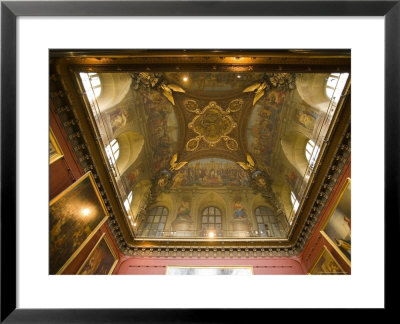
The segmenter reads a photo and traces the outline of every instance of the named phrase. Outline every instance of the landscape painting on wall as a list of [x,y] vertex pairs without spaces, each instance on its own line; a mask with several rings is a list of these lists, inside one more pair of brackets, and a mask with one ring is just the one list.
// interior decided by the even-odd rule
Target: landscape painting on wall
[[49,219],[50,234],[49,259],[50,264],[49,269],[49,274],[58,274],[62,273],[86,243],[92,236],[108,218],[106,209],[96,185],[91,172],[88,172],[68,188],[50,202]]
[[118,262],[118,257],[113,250],[110,245],[104,233],[96,245],[91,252],[79,270],[77,274],[84,275],[106,275],[111,274],[115,267]]
[[333,210],[327,222],[323,228],[321,233],[325,238],[345,261],[349,266],[351,261],[351,180],[347,179],[334,205]]
[[345,275],[346,273],[343,269],[338,263],[326,247],[325,245],[320,255],[316,260],[316,261],[309,271],[308,275],[309,274],[314,275]]

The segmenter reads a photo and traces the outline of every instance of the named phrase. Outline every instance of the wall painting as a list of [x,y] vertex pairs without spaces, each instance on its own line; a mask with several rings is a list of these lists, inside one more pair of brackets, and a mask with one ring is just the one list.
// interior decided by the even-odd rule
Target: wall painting
[[351,179],[348,178],[342,189],[326,222],[322,228],[321,233],[325,238],[345,261],[351,267]]
[[49,270],[49,274],[58,274],[62,273],[94,234],[108,218],[107,211],[96,185],[91,172],[88,172],[68,188],[59,195],[50,201],[49,216],[50,235],[49,258],[50,265]]
[[112,248],[110,243],[104,233],[82,265],[77,274],[84,275],[106,275],[111,274],[115,267],[118,262],[118,256]]

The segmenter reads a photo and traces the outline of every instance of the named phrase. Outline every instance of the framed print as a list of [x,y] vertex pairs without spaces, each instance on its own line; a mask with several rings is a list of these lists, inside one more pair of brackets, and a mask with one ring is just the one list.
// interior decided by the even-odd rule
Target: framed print
[[50,202],[50,246],[49,257],[50,265],[49,274],[61,274],[88,241],[107,219],[107,212],[92,175],[89,171],[77,181],[52,200]]
[[50,164],[51,164],[61,158],[63,155],[62,151],[54,134],[50,127],[49,136],[49,154]]
[[321,233],[325,238],[345,261],[351,267],[351,179],[348,178],[343,186],[327,220],[322,228]]
[[[237,38],[229,44],[221,37],[215,38],[222,32],[236,36],[247,25],[239,22],[235,28],[228,29],[224,26],[230,20],[246,18],[263,23],[285,18],[285,23],[278,26],[279,34],[290,31],[285,48],[306,47],[298,40],[304,34],[287,22],[309,19],[313,30],[317,22],[354,17],[355,28],[348,27],[349,33],[335,33],[338,23],[325,30],[325,37],[308,36],[313,43],[307,44],[307,48],[329,47],[329,39],[340,39],[338,48],[352,48],[357,38],[341,40],[355,30],[363,18],[381,20],[381,25],[365,37],[369,39],[374,32],[381,35],[383,42],[369,42],[368,53],[376,48],[384,49],[384,55],[371,56],[364,66],[373,67],[376,62],[384,62],[384,69],[377,81],[368,74],[375,69],[363,69],[355,85],[366,79],[382,88],[383,94],[363,91],[368,98],[384,97],[384,127],[385,141],[370,142],[362,152],[385,159],[384,167],[365,160],[363,164],[375,168],[374,175],[362,172],[362,178],[372,182],[369,193],[378,195],[385,207],[374,211],[384,222],[385,251],[375,238],[368,246],[368,255],[376,257],[375,264],[366,271],[354,271],[354,275],[345,277],[329,276],[314,277],[302,276],[302,281],[296,281],[303,296],[287,300],[285,307],[308,307],[314,301],[303,297],[309,293],[312,279],[324,280],[324,287],[333,287],[332,281],[344,278],[349,281],[374,271],[374,278],[386,278],[384,295],[393,295],[395,285],[390,285],[394,266],[376,267],[392,260],[397,251],[390,241],[399,235],[396,215],[400,214],[398,201],[399,193],[399,162],[400,79],[399,75],[400,39],[400,0],[386,1],[285,1],[186,1],[10,1],[1,3],[1,173],[1,320],[9,323],[34,322],[70,323],[105,322],[171,322],[181,319],[186,323],[202,321],[226,322],[229,315],[233,323],[236,315],[244,310],[216,311],[212,319],[201,309],[155,310],[148,307],[161,307],[166,302],[173,306],[174,298],[162,299],[152,291],[147,279],[132,284],[134,289],[124,289],[136,298],[133,307],[131,298],[125,298],[125,304],[118,305],[114,302],[120,297],[120,283],[129,287],[131,278],[91,276],[48,276],[48,200],[45,196],[46,188],[37,189],[48,172],[48,126],[39,127],[31,131],[21,125],[26,116],[21,109],[47,112],[49,75],[48,70],[48,48],[72,49],[81,48],[133,48],[130,43],[112,43],[113,39],[125,33],[125,42],[135,42],[137,49],[170,48],[245,48],[246,37]],[[46,74],[45,86],[41,87],[35,82],[31,82],[28,91],[20,86],[27,66],[21,58],[21,53],[39,53],[37,43],[47,38],[47,34],[37,34],[29,40],[23,38],[21,25],[24,19],[34,21],[42,19],[49,29],[58,33],[39,55],[45,58],[45,64],[40,70]],[[193,21],[212,18],[219,20],[219,26],[205,37],[181,37],[180,32],[189,29],[185,25],[170,32],[168,18],[176,17],[179,23],[185,19]],[[242,278],[232,285],[236,293],[241,288],[268,287],[269,290],[260,289],[258,301],[263,301],[271,287],[282,278],[263,279],[253,276]],[[112,31],[113,23],[103,23],[111,32],[103,33],[93,29],[91,23],[100,17],[121,22],[140,20],[141,28]],[[335,300],[335,305],[353,304],[364,307],[393,307],[394,303],[388,298],[363,303],[346,293],[346,300],[329,298],[323,300]],[[257,28],[248,31],[249,37],[258,38],[247,48],[265,48],[270,46],[271,29]],[[68,28],[73,28],[81,21],[91,21],[79,31],[67,33],[67,37],[52,23],[75,18]],[[358,106],[351,114],[362,110],[366,117],[382,115],[382,105],[369,104]],[[177,276],[161,276],[172,280],[158,286],[172,294],[180,292],[181,285],[170,284]],[[74,251],[68,251],[53,269],[57,274],[73,257]],[[21,96],[27,98],[45,97],[41,105],[21,105]],[[85,289],[85,294],[64,293],[79,281]],[[148,284],[146,294],[150,291],[154,295],[151,299],[137,293],[137,286]],[[40,142],[28,138],[24,146],[21,134],[33,136],[43,132]],[[74,304],[68,307],[60,304],[59,291]],[[203,291],[198,282],[193,282],[189,293]],[[370,122],[370,130],[357,138],[376,132],[377,123]],[[147,30],[157,28],[157,38],[146,37]],[[154,27],[148,18],[164,20],[161,25]],[[187,295],[183,294],[186,308],[194,307]],[[356,223],[354,223],[353,248],[356,249]],[[353,253],[352,267],[356,270],[357,254]],[[113,289],[117,290],[114,298],[104,298],[106,292],[113,295]],[[265,317],[265,309],[251,311]],[[46,256],[33,259],[28,256],[40,253]],[[282,307],[273,301],[265,307]],[[373,185],[384,178],[384,187]],[[38,65],[36,60],[29,59],[29,66]],[[354,58],[362,56],[355,46]],[[143,35],[149,42],[136,42]],[[28,120],[31,125],[39,122],[37,118]],[[37,223],[25,222],[27,215]],[[219,277],[219,284],[231,276]],[[47,166],[40,169],[36,159]],[[47,232],[38,235],[37,231],[44,228]],[[244,287],[243,282],[248,279],[253,280]],[[114,119],[123,119],[123,114],[116,115]],[[195,308],[208,307],[204,304],[197,304]],[[353,177],[353,194],[357,182]],[[175,39],[183,39],[180,44],[174,43]],[[368,195],[363,200],[374,202]],[[311,232],[314,224],[306,224]],[[37,200],[28,200],[31,193]],[[89,42],[100,37],[98,43]],[[21,194],[28,187],[29,194]],[[166,38],[167,45],[159,44]],[[31,205],[30,211],[21,211]],[[209,293],[211,299],[218,294]],[[235,304],[225,304],[228,309]],[[85,35],[85,39],[79,40],[80,35]],[[373,296],[381,296],[381,290]],[[360,158],[352,160],[359,164]],[[41,191],[43,198],[37,198]],[[331,307],[327,301],[324,307]],[[66,42],[70,37],[74,42]],[[368,149],[376,151],[373,155]],[[65,157],[69,153],[64,149]],[[262,252],[268,255],[268,249]],[[189,280],[194,277],[184,276]],[[54,43],[60,40],[65,43]]]
[[333,256],[326,247],[327,246],[324,246],[321,253],[312,266],[309,271],[308,274],[315,275],[343,275],[347,273],[343,270],[343,269],[338,263]]
[[108,275],[112,273],[115,267],[118,262],[118,255],[116,255],[109,241],[105,234],[103,234],[91,252],[78,271],[77,274],[84,275]]
[[166,275],[252,275],[254,274],[252,266],[229,266],[208,266],[210,267],[202,266],[204,267],[198,266],[167,266]]

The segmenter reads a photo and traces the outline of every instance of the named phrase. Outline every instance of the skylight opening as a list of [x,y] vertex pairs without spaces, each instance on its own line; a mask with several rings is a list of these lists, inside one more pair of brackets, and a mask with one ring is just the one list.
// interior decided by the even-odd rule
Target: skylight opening
[[90,103],[92,104],[95,100],[101,93],[101,84],[99,76],[97,73],[87,73],[81,72],[80,75],[85,91],[87,97]]
[[299,203],[294,193],[292,191],[291,194],[291,201],[293,206],[293,210],[295,214],[296,213],[298,209],[299,205]]
[[119,156],[120,151],[119,150],[119,145],[117,140],[115,139],[114,139],[109,143],[111,144],[107,145],[105,149],[107,157],[109,161],[111,166],[114,167]]
[[326,94],[330,100],[332,100],[333,104],[337,104],[341,96],[347,80],[349,74],[347,73],[331,73],[327,79],[326,88]]
[[131,201],[132,203],[132,196],[133,198],[132,190],[128,195],[124,202],[124,206],[127,212],[129,213],[130,209]]
[[310,139],[306,144],[305,153],[307,160],[309,163],[311,171],[313,169],[318,156],[320,151],[320,148],[317,144],[316,146],[314,141]]

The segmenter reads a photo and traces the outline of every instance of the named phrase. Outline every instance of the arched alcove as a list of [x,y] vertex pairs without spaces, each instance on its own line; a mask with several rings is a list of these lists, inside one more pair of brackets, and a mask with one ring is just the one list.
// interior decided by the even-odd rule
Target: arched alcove
[[296,87],[301,98],[309,105],[321,111],[326,111],[329,105],[330,99],[326,93],[326,89],[327,79],[330,75],[326,73],[322,74],[304,73],[296,77]]
[[142,135],[138,133],[131,131],[123,133],[117,137],[117,139],[119,146],[119,156],[116,162],[116,165],[121,175],[135,162],[141,151],[143,147],[144,143],[144,139]]
[[97,98],[97,102],[100,112],[103,112],[113,107],[121,102],[125,97],[129,91],[132,80],[129,74],[125,73],[99,73],[99,75],[101,86],[101,93]]
[[305,151],[309,138],[303,134],[299,132],[294,132],[285,136],[281,141],[282,149],[286,157],[293,167],[298,171],[301,176],[304,176],[307,168],[308,164]]

